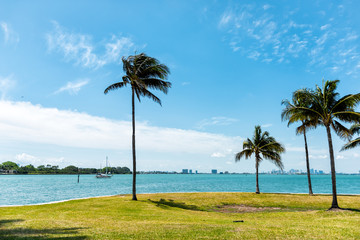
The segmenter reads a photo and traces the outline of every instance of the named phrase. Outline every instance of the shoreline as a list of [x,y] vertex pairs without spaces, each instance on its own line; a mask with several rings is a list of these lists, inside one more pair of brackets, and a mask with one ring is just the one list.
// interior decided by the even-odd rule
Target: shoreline
[[[127,195],[131,196],[131,192],[127,194],[119,194],[111,195],[95,196],[91,197],[75,198],[56,201],[54,201],[43,203],[26,204],[22,205],[0,205],[0,208],[14,207],[18,207],[35,206],[46,205],[60,203],[76,200],[82,200],[96,198],[113,197],[117,196],[121,197],[125,197]],[[149,194],[158,194],[189,193],[239,193],[254,193],[252,192],[164,192],[158,193],[140,193],[136,195]],[[269,192],[263,192],[260,194],[268,194],[289,195],[308,195],[308,193],[289,193]],[[360,194],[337,194],[337,196],[360,196]],[[333,194],[329,193],[316,193],[312,196],[321,195],[326,196],[326,195],[330,196]]]

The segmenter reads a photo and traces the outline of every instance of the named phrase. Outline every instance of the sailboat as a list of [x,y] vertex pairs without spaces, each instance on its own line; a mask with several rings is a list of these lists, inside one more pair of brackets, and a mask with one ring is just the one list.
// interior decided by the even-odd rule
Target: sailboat
[[111,172],[108,172],[108,158],[106,155],[106,172],[104,173],[97,173],[96,178],[111,178],[112,176]]

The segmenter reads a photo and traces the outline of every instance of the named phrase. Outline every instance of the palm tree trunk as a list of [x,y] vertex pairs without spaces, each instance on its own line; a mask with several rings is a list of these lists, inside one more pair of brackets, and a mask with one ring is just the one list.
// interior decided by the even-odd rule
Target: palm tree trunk
[[135,95],[133,87],[132,90],[132,131],[133,129],[132,136],[132,146],[133,164],[133,178],[132,195],[132,200],[137,200],[136,193],[136,160],[135,141]]
[[304,129],[304,139],[305,145],[306,161],[307,173],[308,183],[309,191],[309,195],[313,195],[311,180],[310,171],[309,157],[308,150],[306,134],[306,132]]
[[256,157],[256,194],[260,194],[259,185],[258,172],[259,164],[258,157]]
[[332,194],[333,196],[332,205],[330,209],[339,208],[337,200],[336,181],[335,163],[334,158],[333,147],[331,133],[330,126],[326,126],[327,135],[328,139],[329,151],[331,168],[332,186]]

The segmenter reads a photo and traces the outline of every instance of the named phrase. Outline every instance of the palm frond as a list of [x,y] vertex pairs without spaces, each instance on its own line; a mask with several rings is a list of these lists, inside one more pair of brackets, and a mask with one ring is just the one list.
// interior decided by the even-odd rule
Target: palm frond
[[337,101],[336,102],[331,110],[331,112],[340,112],[346,110],[350,110],[354,111],[353,109],[359,104],[360,100],[360,93],[356,94],[349,94],[343,97]]
[[159,90],[166,94],[167,94],[168,90],[171,86],[171,83],[169,82],[154,78],[145,78],[147,79],[142,79],[144,83],[145,83],[147,87],[154,89]]
[[115,83],[111,85],[104,90],[104,94],[107,94],[109,91],[121,88],[125,86],[126,86],[126,82],[117,82],[119,83]]
[[343,146],[340,151],[342,151],[354,148],[360,146],[360,137],[359,137],[355,139],[351,141],[350,141]]
[[239,162],[241,158],[245,157],[245,159],[246,159],[250,158],[253,153],[251,150],[252,149],[246,149],[240,152],[235,155],[235,159],[236,163],[238,160]]
[[145,89],[142,89],[142,91],[138,93],[142,96],[147,97],[151,99],[155,102],[159,104],[159,105],[163,105],[161,104],[161,100],[159,98],[149,91]]
[[342,121],[349,123],[360,123],[360,114],[359,112],[351,111],[343,111],[339,112],[334,112],[332,115],[336,118]]
[[352,134],[351,130],[342,125],[341,123],[335,120],[334,119],[331,125],[333,128],[335,132],[340,138],[345,139],[350,139],[352,135]]
[[352,133],[353,134],[360,134],[360,124],[355,124],[351,126],[350,130]]

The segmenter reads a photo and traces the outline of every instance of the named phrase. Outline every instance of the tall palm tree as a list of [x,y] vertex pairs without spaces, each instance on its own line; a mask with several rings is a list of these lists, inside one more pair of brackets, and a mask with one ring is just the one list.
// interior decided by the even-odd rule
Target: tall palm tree
[[149,89],[154,89],[159,90],[166,94],[171,86],[171,83],[166,81],[169,73],[170,73],[169,69],[166,65],[162,64],[156,59],[148,56],[144,53],[141,53],[136,55],[132,55],[126,58],[122,57],[124,75],[121,82],[114,83],[105,89],[104,93],[106,94],[110,91],[124,87],[129,84],[131,86],[132,96],[132,145],[133,167],[133,177],[132,196],[132,200],[137,200],[136,193],[136,162],[135,139],[135,94],[140,103],[141,102],[140,97],[147,97],[160,104],[161,106],[161,101],[159,98],[149,91]]
[[[352,140],[347,143],[342,147],[341,151],[351,149],[356,147],[360,145],[360,137],[356,137],[358,138]],[[360,124],[353,124],[355,125],[351,126],[350,130],[353,136],[354,133],[355,134],[360,134]]]
[[360,114],[354,110],[357,105],[360,101],[360,94],[349,94],[340,98],[339,94],[336,90],[339,80],[328,81],[324,82],[322,88],[318,86],[313,90],[302,89],[295,92],[295,95],[302,99],[306,99],[310,101],[310,106],[306,107],[302,106],[290,108],[283,112],[283,116],[292,123],[304,119],[309,119],[318,122],[317,124],[325,127],[327,135],[329,150],[332,184],[332,204],[330,209],[335,209],[340,208],[337,201],[336,180],[335,164],[333,146],[331,133],[331,129],[341,138],[345,139],[351,137],[351,131],[340,122],[351,123],[355,122],[360,124]]
[[[309,128],[316,127],[316,124],[314,124],[308,119],[305,118],[301,120],[301,125],[296,128],[296,134],[298,135],[303,134],[304,138],[305,148],[305,154],[306,160],[307,174],[309,191],[309,195],[313,195],[311,180],[310,171],[309,157],[307,141],[306,132]],[[306,99],[299,99],[300,96],[297,96],[297,94],[293,93],[292,103],[287,99],[282,101],[282,104],[285,105],[285,109],[283,111],[281,115],[283,121],[288,120],[289,120],[289,115],[286,114],[288,111],[296,107],[308,107],[310,106],[310,102]],[[288,121],[288,126],[294,122]]]
[[258,174],[259,165],[264,158],[272,162],[282,170],[283,170],[283,165],[280,154],[285,152],[285,148],[278,142],[274,138],[270,136],[266,130],[263,134],[260,126],[255,126],[255,130],[254,135],[252,139],[247,138],[247,140],[243,142],[243,150],[235,155],[235,160],[238,161],[243,157],[246,159],[250,158],[253,155],[255,155],[256,180],[256,194],[260,193],[259,187],[259,183]]

